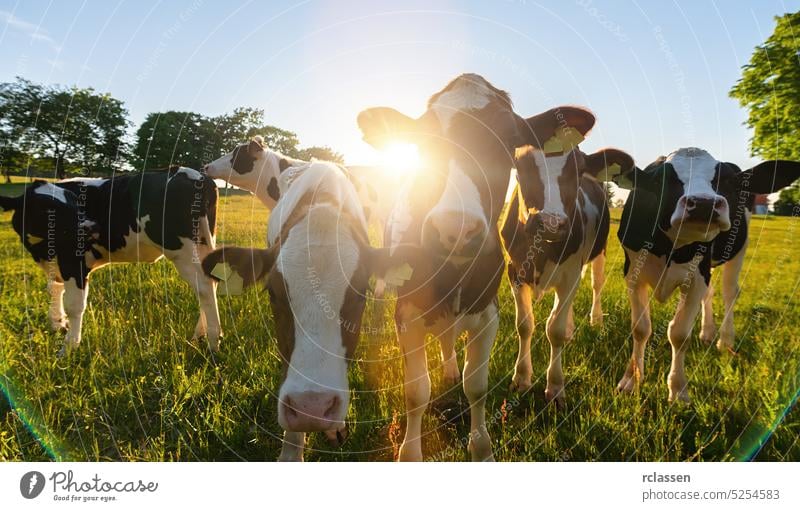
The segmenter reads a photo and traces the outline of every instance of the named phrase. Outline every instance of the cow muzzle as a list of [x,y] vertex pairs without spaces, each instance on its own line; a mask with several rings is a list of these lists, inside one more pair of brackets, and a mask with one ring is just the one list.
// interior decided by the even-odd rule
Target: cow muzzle
[[569,235],[571,227],[567,217],[561,214],[542,211],[531,215],[526,222],[525,227],[525,232],[531,237],[535,239],[540,239],[549,242],[559,242],[565,240]]
[[279,423],[284,430],[297,432],[330,431],[344,430],[344,422],[346,410],[346,405],[338,394],[333,392],[325,392],[305,391],[296,393],[288,394],[280,399],[279,412]]
[[685,228],[693,230],[704,230],[722,232],[729,230],[731,225],[730,221],[728,201],[722,196],[718,195],[684,195],[679,199],[673,215],[670,221],[672,229]]
[[425,248],[441,255],[474,256],[482,250],[488,234],[488,226],[483,218],[467,214],[461,211],[442,211],[430,214],[423,225],[422,232],[422,243]]

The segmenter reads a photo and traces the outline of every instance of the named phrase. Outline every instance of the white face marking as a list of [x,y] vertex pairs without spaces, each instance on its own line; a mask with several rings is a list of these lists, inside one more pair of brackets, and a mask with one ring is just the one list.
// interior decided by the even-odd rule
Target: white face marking
[[446,132],[449,127],[452,116],[458,112],[473,110],[479,110],[485,107],[496,95],[481,78],[475,77],[474,79],[464,78],[457,83],[449,90],[439,96],[431,107],[436,114],[443,128]]
[[281,197],[268,220],[268,241],[272,245],[280,234],[284,224],[288,220],[298,204],[309,191],[315,194],[324,194],[332,196],[332,200],[360,222],[365,232],[367,232],[367,225],[358,196],[352,184],[347,177],[335,163],[321,161],[314,161],[304,166],[288,169],[280,176],[279,185],[281,192]]
[[457,238],[452,249],[458,251],[461,247],[465,233],[480,227],[484,233],[488,228],[488,220],[482,206],[480,194],[475,184],[455,160],[450,160],[447,180],[444,190],[437,203],[428,214],[428,219],[437,230],[443,241],[451,236]]
[[544,194],[544,201],[543,212],[566,217],[565,205],[562,202],[558,180],[561,176],[570,153],[562,154],[564,155],[546,157],[543,151],[534,150],[532,153],[541,178]]
[[707,152],[697,148],[683,148],[671,153],[665,161],[671,163],[678,177],[684,186],[684,195],[717,197],[711,185],[718,161]]
[[65,190],[59,187],[49,183],[47,183],[36,188],[34,192],[41,195],[48,196],[62,203],[66,204],[67,202]]
[[280,272],[287,287],[294,320],[294,345],[286,377],[280,389],[280,400],[284,402],[287,395],[309,392],[335,393],[339,397],[342,414],[346,411],[349,397],[347,377],[346,349],[343,344],[340,312],[359,261],[359,246],[352,236],[350,228],[340,221],[338,208],[326,204],[311,207],[307,217],[292,228],[286,241],[282,245],[274,267]]

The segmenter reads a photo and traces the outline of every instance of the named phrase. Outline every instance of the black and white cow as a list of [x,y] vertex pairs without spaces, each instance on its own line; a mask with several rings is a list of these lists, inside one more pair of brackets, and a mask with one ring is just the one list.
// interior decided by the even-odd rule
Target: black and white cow
[[334,163],[315,161],[284,169],[275,183],[281,195],[268,219],[268,249],[225,247],[212,252],[203,263],[207,275],[221,276],[215,269],[228,265],[246,287],[257,282],[266,284],[276,325],[279,351],[283,362],[283,375],[278,396],[278,420],[285,433],[280,460],[302,460],[306,432],[323,431],[332,439],[339,438],[344,429],[349,400],[347,369],[359,339],[369,277],[388,265],[387,250],[370,248],[365,218],[354,187],[341,167]]
[[[257,196],[268,209],[272,209],[280,198],[280,191],[278,181],[282,172],[291,167],[302,167],[310,162],[289,157],[268,148],[261,136],[256,136],[246,143],[241,144],[228,153],[203,167],[203,172],[215,179],[222,179]],[[342,170],[347,174],[359,197],[367,222],[375,224],[380,231],[386,223],[383,213],[395,198],[387,187],[377,187],[381,176],[376,174],[374,168],[358,168],[354,171],[343,166]]]
[[566,140],[571,129],[580,135],[576,141],[582,140],[595,123],[595,118],[589,111],[576,107],[562,106],[530,118],[526,121],[537,143],[518,150],[516,164],[518,185],[501,232],[510,259],[508,274],[515,300],[519,350],[512,382],[512,390],[526,391],[530,388],[532,371],[530,347],[534,323],[532,299],[539,300],[547,290],[554,289],[556,294],[552,311],[547,321],[546,335],[551,345],[550,361],[547,372],[546,399],[563,406],[565,399],[561,352],[574,333],[572,304],[580,282],[583,267],[591,262],[593,297],[590,319],[592,326],[603,323],[600,293],[604,283],[605,250],[609,231],[609,210],[603,184],[596,179],[605,168],[616,165],[626,171],[633,167],[633,160],[627,153],[614,149],[606,149],[587,155]]
[[195,290],[200,304],[200,315],[194,332],[195,338],[207,335],[210,348],[217,351],[221,333],[215,293],[215,283],[204,275],[200,261],[214,248],[217,189],[213,181],[192,169],[176,167],[170,170],[118,175],[112,178],[76,178],[53,183],[38,181],[27,187],[23,195],[16,197],[0,197],[0,208],[13,211],[12,224],[26,249],[46,274],[51,301],[49,315],[53,330],[68,329],[62,354],[80,344],[82,319],[86,305],[90,273],[109,263],[136,262],[153,262],[165,256],[173,262],[180,274]]
[[240,144],[231,151],[203,167],[202,171],[214,179],[221,179],[238,187],[251,192],[269,209],[273,208],[280,197],[278,182],[281,172],[292,166],[300,166],[308,162],[289,157],[268,148],[261,136],[256,136],[246,143]]
[[[625,203],[618,234],[625,253],[624,271],[631,308],[633,352],[625,374],[617,386],[620,391],[631,392],[643,376],[645,344],[652,333],[648,301],[648,289],[652,287],[654,298],[663,303],[677,290],[682,295],[675,314],[667,329],[672,351],[672,362],[668,378],[669,400],[689,401],[689,396],[684,361],[694,323],[708,294],[712,266],[723,265],[723,295],[726,311],[718,348],[734,349],[733,308],[739,291],[738,280],[747,244],[749,211],[754,195],[774,192],[800,178],[800,163],[788,161],[767,161],[745,171],[733,164],[719,161],[706,151],[698,148],[682,148],[656,161],[643,170],[637,168],[614,178],[619,185],[632,190]],[[704,336],[714,338],[709,330],[707,317]]]
[[432,333],[441,343],[446,384],[453,384],[461,380],[455,350],[455,339],[466,330],[468,337],[463,375],[463,388],[470,405],[471,430],[469,448],[473,460],[493,460],[491,443],[485,422],[485,403],[488,386],[489,357],[498,326],[497,291],[502,278],[505,263],[497,223],[504,205],[516,148],[525,144],[525,121],[513,112],[509,95],[476,74],[463,74],[430,98],[426,112],[415,120],[393,109],[383,107],[367,109],[359,114],[358,121],[366,142],[379,148],[393,142],[416,143],[425,166],[404,187],[388,221],[385,239],[392,255],[408,250],[401,259],[409,261],[411,272],[404,284],[399,286],[395,319],[405,367],[404,386],[407,415],[407,427],[399,455],[401,460],[422,460],[421,436],[422,417],[430,401],[431,386],[425,350],[427,333]]

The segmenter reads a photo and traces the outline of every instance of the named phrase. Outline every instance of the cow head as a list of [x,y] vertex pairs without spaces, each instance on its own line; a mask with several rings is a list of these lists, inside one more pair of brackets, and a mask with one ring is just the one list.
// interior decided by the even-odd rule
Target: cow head
[[743,172],[734,164],[716,160],[707,151],[697,148],[681,148],[667,156],[660,158],[643,170],[637,169],[619,175],[613,179],[621,187],[635,190],[643,200],[658,204],[657,220],[659,228],[679,246],[694,242],[712,241],[719,233],[729,230],[731,226],[731,211],[750,206],[753,194],[763,194],[772,193],[790,184],[800,177],[800,163],[782,160],[767,161]]
[[280,197],[277,182],[282,171],[294,164],[294,160],[267,148],[261,136],[256,136],[246,143],[239,145],[225,155],[204,166],[202,170],[212,178],[224,180],[236,186],[254,193],[268,207],[272,208]]
[[526,119],[529,136],[529,145],[517,151],[517,175],[525,205],[530,213],[525,228],[528,233],[540,236],[547,241],[562,241],[568,237],[576,214],[580,179],[585,175],[596,177],[603,170],[615,164],[626,171],[633,169],[633,159],[626,153],[616,149],[604,149],[588,155],[578,149],[577,144],[593,127],[596,119],[591,112],[579,107],[561,106]]
[[[260,281],[267,287],[275,320],[279,351],[283,362],[283,374],[279,392],[278,421],[286,431],[339,431],[343,429],[349,402],[347,367],[354,354],[359,338],[369,279],[374,274],[381,276],[389,267],[388,249],[374,249],[369,246],[364,219],[354,191],[344,175],[334,164],[315,162],[296,176],[270,218],[270,248],[265,250],[225,247],[213,252],[203,260],[204,271],[213,278],[218,264],[225,263],[242,278],[245,287]],[[333,174],[346,193],[340,193],[324,178]]]
[[430,196],[429,202],[410,214],[423,216],[419,226],[422,245],[434,252],[444,255],[470,256],[492,247],[496,238],[488,235],[496,224],[505,198],[515,148],[522,144],[521,128],[524,121],[513,112],[509,96],[477,74],[464,74],[454,79],[444,89],[430,97],[427,110],[420,118],[413,119],[393,109],[384,107],[367,109],[359,114],[358,123],[365,141],[378,148],[394,141],[415,143],[425,164],[420,179],[425,180],[423,193]]

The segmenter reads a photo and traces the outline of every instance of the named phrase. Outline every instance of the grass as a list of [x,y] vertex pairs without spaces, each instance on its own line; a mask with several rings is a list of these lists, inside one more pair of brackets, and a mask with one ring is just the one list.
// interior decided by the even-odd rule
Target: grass
[[[239,297],[219,297],[225,335],[220,353],[213,361],[204,344],[188,340],[197,318],[197,301],[170,263],[109,266],[93,274],[82,344],[68,359],[55,358],[62,338],[48,331],[46,281],[10,227],[10,213],[0,213],[0,383],[5,393],[0,399],[0,460],[275,460],[279,452],[281,432],[276,419],[276,392],[281,372],[267,294],[253,289]],[[800,219],[754,217],[746,265],[741,280],[743,292],[736,309],[737,356],[723,355],[697,341],[698,324],[687,364],[693,401],[691,405],[670,405],[666,400],[670,352],[665,331],[676,302],[653,306],[654,335],[647,347],[645,380],[637,394],[620,396],[613,391],[630,355],[629,310],[622,277],[622,255],[614,223],[609,241],[608,278],[603,300],[607,323],[602,330],[589,327],[590,289],[585,281],[576,300],[577,333],[564,355],[568,406],[561,412],[543,402],[548,349],[543,325],[553,301],[550,295],[535,306],[537,322],[533,343],[534,389],[523,397],[507,391],[517,350],[513,301],[506,281],[501,288],[501,324],[491,360],[487,419],[498,461],[637,460],[658,461],[755,459],[800,461],[800,413],[795,409],[785,414],[800,388],[800,310],[796,294],[800,280]],[[369,301],[364,332],[351,371],[350,437],[341,449],[331,449],[323,435],[310,435],[306,460],[393,460],[404,429],[401,358],[391,325],[393,303]],[[467,406],[461,389],[442,389],[437,342],[428,345],[435,400],[424,421],[423,451],[429,460],[466,460],[467,421],[459,412]],[[264,246],[267,211],[250,196],[234,195],[220,199],[219,243]],[[0,193],[12,194],[18,191],[0,185]]]

